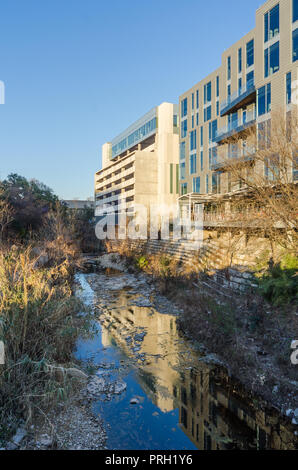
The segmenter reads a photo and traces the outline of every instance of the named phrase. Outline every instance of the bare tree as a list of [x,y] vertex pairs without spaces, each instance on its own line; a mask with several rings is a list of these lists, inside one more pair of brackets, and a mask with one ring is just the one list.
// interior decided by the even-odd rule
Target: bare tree
[[298,147],[298,126],[296,114],[288,112],[287,116],[283,111],[271,115],[271,119],[260,123],[255,127],[236,135],[225,141],[220,155],[221,167],[225,169],[228,191],[239,190],[234,192],[235,197],[231,199],[231,210],[228,216],[237,220],[243,228],[263,230],[270,241],[277,242],[286,249],[293,252],[297,249],[297,216],[298,212],[297,193]]

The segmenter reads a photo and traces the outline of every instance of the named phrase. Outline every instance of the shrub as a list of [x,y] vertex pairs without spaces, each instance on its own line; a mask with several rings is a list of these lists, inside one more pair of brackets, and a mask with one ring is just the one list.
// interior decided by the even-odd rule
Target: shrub
[[276,305],[288,304],[292,302],[297,302],[297,278],[298,258],[287,254],[281,261],[281,262],[275,265],[259,278],[257,280],[260,292],[266,299]]

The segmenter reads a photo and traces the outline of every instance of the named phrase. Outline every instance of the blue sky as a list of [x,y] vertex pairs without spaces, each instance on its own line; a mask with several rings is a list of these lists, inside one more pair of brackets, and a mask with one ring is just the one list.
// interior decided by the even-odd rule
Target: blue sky
[[222,52],[255,26],[255,12],[262,0],[250,0],[246,2],[235,0],[146,0],[1,0],[0,11],[0,78],[6,85],[6,104],[0,106],[0,179],[4,179],[8,173],[16,172],[28,178],[37,178],[49,186],[62,198],[85,198],[93,195],[94,172],[101,167],[101,145],[119,133],[148,110],[164,101],[177,102],[178,96],[219,66]]

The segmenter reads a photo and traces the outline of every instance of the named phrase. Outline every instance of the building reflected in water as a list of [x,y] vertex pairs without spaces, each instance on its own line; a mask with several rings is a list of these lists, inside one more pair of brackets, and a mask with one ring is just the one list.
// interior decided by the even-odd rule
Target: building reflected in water
[[[278,413],[265,411],[259,408],[259,403],[242,390],[240,385],[232,381],[222,368],[205,364],[193,353],[187,340],[178,334],[175,316],[158,313],[150,307],[127,306],[133,298],[125,292],[118,297],[114,308],[105,313],[101,320],[102,324],[102,345],[107,346],[114,342],[123,350],[128,357],[143,357],[143,362],[139,360],[138,380],[142,388],[152,401],[164,414],[179,408],[179,426],[198,449],[212,450],[231,449],[295,449],[297,441],[292,428]],[[137,344],[137,353],[133,350],[135,346],[130,340],[137,334],[146,331],[143,341]]]

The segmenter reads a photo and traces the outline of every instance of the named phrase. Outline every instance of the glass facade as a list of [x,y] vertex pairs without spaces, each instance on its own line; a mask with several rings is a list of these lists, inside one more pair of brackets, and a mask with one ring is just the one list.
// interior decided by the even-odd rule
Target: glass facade
[[279,41],[278,41],[268,48],[265,49],[264,54],[264,74],[265,78],[279,71]]
[[181,138],[185,138],[187,134],[187,119],[184,119],[181,123]]
[[186,145],[185,141],[184,141],[180,143],[180,160],[185,160],[186,152]]
[[197,177],[193,178],[193,192],[196,193],[200,194],[200,177]]
[[158,118],[154,117],[127,136],[120,140],[121,141],[116,143],[112,147],[112,158],[122,153],[137,144],[143,140],[148,136],[153,134],[156,130],[157,126],[157,119]]
[[209,123],[209,143],[211,143],[215,141],[217,134],[217,120],[215,120]]
[[271,111],[271,85],[270,83],[260,88],[257,93],[257,100],[258,116],[264,115],[265,114]]
[[187,98],[186,98],[181,101],[181,118],[185,117],[186,115],[187,117]]
[[190,157],[190,174],[195,174],[197,171],[197,155],[195,154],[191,154]]
[[293,22],[298,21],[298,0],[292,0],[293,2]]
[[241,73],[242,71],[242,48],[239,48],[238,51],[238,73]]
[[196,150],[197,146],[197,137],[196,139],[197,134],[196,130],[190,132],[190,151]]
[[181,183],[181,195],[187,194],[187,183],[183,183],[182,185]]
[[206,178],[206,193],[209,193],[209,176],[207,173]]
[[294,30],[292,34],[292,39],[293,57],[293,62],[297,61],[298,59],[298,28]]
[[286,76],[286,103],[287,105],[291,103],[291,88],[292,84],[291,77],[291,72],[288,72]]
[[254,71],[252,71],[247,74],[246,79],[247,88],[251,88],[249,87],[254,86]]
[[265,43],[270,40],[274,37],[278,35],[280,31],[279,24],[279,4],[277,4],[277,5],[264,15],[264,41]]
[[210,102],[212,97],[212,92],[211,81],[204,85],[204,104],[206,104]]
[[231,78],[231,57],[230,55],[227,59],[227,80],[230,80]]
[[181,162],[180,165],[180,178],[181,180],[185,179],[186,174],[185,173],[185,162]]
[[246,66],[249,67],[253,65],[254,65],[254,41],[253,39],[247,43],[246,46]]
[[204,122],[206,122],[211,119],[211,115],[212,111],[211,105],[207,107],[204,110]]

